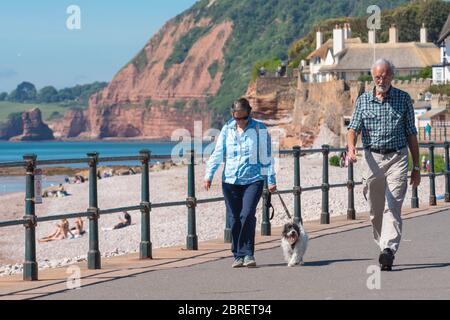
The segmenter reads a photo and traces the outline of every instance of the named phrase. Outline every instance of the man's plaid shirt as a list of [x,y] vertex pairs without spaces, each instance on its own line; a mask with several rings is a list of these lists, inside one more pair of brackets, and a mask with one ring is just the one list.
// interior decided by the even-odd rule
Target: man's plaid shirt
[[377,99],[375,95],[375,90],[365,93],[359,97],[356,103],[356,108],[349,125],[347,129],[353,129],[358,133],[362,132],[362,141],[365,148],[371,147],[379,149],[400,149],[407,146],[407,137],[411,135],[417,135],[417,130],[415,126],[414,108],[409,94],[392,86],[383,102]]

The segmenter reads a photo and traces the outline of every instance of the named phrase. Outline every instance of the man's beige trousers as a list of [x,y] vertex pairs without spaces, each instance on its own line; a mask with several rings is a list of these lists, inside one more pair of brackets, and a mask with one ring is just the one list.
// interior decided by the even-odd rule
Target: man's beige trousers
[[[408,183],[407,179],[408,171],[408,149],[405,148],[400,151],[384,155],[365,150],[364,155],[366,163],[365,169],[363,175],[363,193],[370,206],[370,214],[373,227],[373,232],[375,241],[379,246],[381,251],[389,247],[394,253],[398,250],[402,234],[402,227],[401,210],[407,190]],[[385,210],[385,203],[387,199],[387,207]]]

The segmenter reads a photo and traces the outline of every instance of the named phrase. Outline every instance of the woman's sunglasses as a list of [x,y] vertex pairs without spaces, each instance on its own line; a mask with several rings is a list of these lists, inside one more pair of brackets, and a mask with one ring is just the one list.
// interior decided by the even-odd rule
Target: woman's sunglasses
[[239,121],[241,120],[244,121],[248,120],[250,116],[248,114],[247,116],[239,118],[240,117],[234,117],[233,115],[234,120]]

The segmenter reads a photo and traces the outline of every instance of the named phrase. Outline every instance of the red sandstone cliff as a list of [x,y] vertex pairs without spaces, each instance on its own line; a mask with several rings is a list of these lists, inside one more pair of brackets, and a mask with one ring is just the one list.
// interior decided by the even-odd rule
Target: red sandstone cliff
[[53,131],[56,138],[75,138],[79,136],[83,132],[87,130],[87,124],[86,111],[79,109],[71,109],[65,113],[63,119],[54,120],[49,122],[49,126]]
[[[78,113],[66,113],[63,125],[56,128],[62,138],[72,137],[93,138],[122,137],[138,137],[154,139],[169,139],[175,129],[186,129],[193,132],[194,121],[201,121],[204,128],[208,128],[212,119],[206,103],[207,98],[216,94],[220,88],[224,62],[223,48],[232,31],[232,23],[227,20],[217,25],[210,25],[210,21],[205,19],[198,21],[192,15],[186,15],[179,21],[172,19],[151,39],[140,53],[120,71],[103,91],[91,97],[88,110],[82,115]],[[210,27],[209,32],[195,42],[182,63],[172,65],[165,69],[165,62],[171,55],[177,42],[190,31],[198,27]],[[214,65],[217,71],[213,77],[208,69]]]
[[40,109],[36,108],[22,113],[22,124],[23,130],[21,134],[10,139],[12,141],[32,141],[53,140],[54,138],[52,130],[42,121],[42,115]]

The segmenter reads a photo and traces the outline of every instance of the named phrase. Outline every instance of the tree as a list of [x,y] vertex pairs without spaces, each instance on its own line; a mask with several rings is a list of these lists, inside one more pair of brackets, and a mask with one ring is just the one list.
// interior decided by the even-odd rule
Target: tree
[[426,79],[432,78],[433,77],[432,74],[432,67],[428,67],[421,69],[421,71],[419,73],[419,78]]
[[450,2],[446,1],[431,0],[431,1],[422,2],[421,4],[419,15],[420,19],[418,24],[421,25],[422,21],[424,23],[428,30],[429,41],[436,42],[439,37],[441,31],[448,17],[448,14],[450,10]]
[[37,98],[37,91],[33,83],[27,82],[22,82],[22,83],[18,85],[16,89],[11,92],[8,97],[9,102],[10,101],[23,103],[24,102],[35,102]]
[[4,93],[0,93],[0,101],[5,101],[7,99],[8,95],[6,92],[2,92]]
[[58,100],[61,101],[72,101],[76,98],[72,91],[72,88],[65,88],[60,90],[59,89],[58,96]]
[[42,103],[48,103],[57,102],[58,100],[58,91],[52,86],[46,86],[39,91],[38,97],[38,101]]

